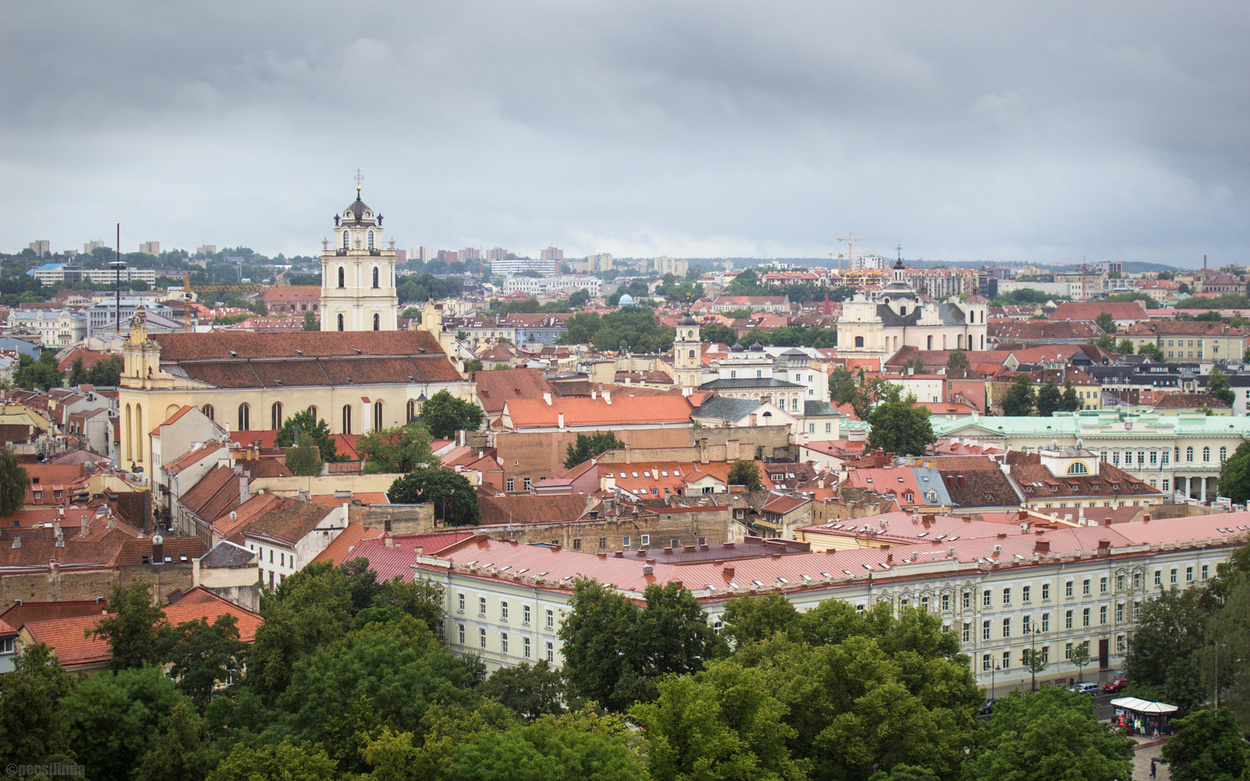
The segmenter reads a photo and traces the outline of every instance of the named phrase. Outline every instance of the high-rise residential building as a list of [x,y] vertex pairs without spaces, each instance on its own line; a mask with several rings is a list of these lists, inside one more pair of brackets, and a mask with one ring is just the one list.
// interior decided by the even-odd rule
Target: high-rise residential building
[[563,260],[564,256],[563,250],[554,246],[550,246],[540,252],[540,259],[548,261],[559,262]]
[[108,246],[103,240],[93,240],[85,243],[83,249],[84,254],[91,254],[98,249],[107,248]]
[[41,257],[52,254],[51,253],[49,240],[37,240],[30,243],[29,247],[37,256]]
[[407,256],[413,260],[418,260],[422,262],[427,262],[435,257],[435,252],[432,248],[425,246],[419,246],[409,250]]
[[334,243],[324,241],[322,257],[321,331],[396,331],[398,311],[395,283],[395,253],[393,248],[383,248],[381,218],[362,201],[358,184],[356,200],[335,216]]
[[445,250],[439,250],[437,253],[437,262],[449,264],[460,260],[459,254],[457,251]]
[[217,253],[217,249],[216,245],[210,245],[206,244],[196,248],[196,255],[203,256],[215,255]]
[[468,262],[482,259],[482,253],[480,249],[469,247],[467,247],[459,251],[459,259],[463,262]]
[[492,274],[500,276],[504,276],[526,272],[538,272],[545,275],[556,275],[558,262],[544,259],[537,260],[530,258],[510,258],[492,262]]
[[499,247],[494,247],[487,252],[487,259],[492,262],[505,259],[509,253],[505,248]]
[[397,266],[406,265],[407,259],[407,250],[398,249],[394,250],[395,256],[395,261]]
[[159,256],[160,252],[160,245],[159,241],[149,241],[139,244],[139,253],[155,256]]
[[661,256],[652,259],[652,270],[660,274],[664,274],[671,273],[679,277],[683,276],[688,272],[689,264],[687,260],[683,259],[676,259],[666,256]]

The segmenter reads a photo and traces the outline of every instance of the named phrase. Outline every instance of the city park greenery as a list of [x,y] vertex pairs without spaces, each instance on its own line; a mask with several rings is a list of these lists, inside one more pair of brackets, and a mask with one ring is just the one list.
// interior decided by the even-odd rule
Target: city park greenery
[[[985,698],[954,635],[925,610],[879,604],[866,610],[832,599],[801,613],[781,594],[741,596],[727,602],[717,632],[694,594],[676,584],[649,585],[640,602],[592,581],[578,580],[559,630],[564,666],[556,671],[544,661],[488,672],[474,654],[453,655],[443,643],[441,588],[421,580],[383,582],[359,559],[340,565],[313,563],[261,595],[260,615],[265,619],[250,647],[239,641],[237,626],[228,618],[169,626],[143,584],[112,590],[109,616],[96,629],[114,652],[110,671],[90,676],[71,676],[42,644],[29,646],[0,686],[0,760],[7,764],[78,763],[90,779],[212,781],[343,778],[364,781],[407,779],[710,779],[1024,781],[1076,778],[1109,781],[1131,777],[1131,743],[1094,717],[1094,699],[1058,687],[1011,694],[998,702],[988,719],[976,719]],[[1248,755],[1238,733],[1247,724],[1250,677],[1239,650],[1250,646],[1249,548],[1240,550],[1204,587],[1162,594],[1157,613],[1147,601],[1129,661],[1133,687],[1150,687],[1151,674],[1182,675],[1181,658],[1216,683],[1202,648],[1221,648],[1219,711],[1194,698],[1164,754],[1174,778],[1243,780]]]

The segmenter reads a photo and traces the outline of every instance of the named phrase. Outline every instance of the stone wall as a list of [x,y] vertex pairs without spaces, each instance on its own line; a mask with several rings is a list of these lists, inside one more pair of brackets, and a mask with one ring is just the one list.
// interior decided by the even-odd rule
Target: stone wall
[[28,602],[92,600],[99,596],[108,597],[114,584],[124,588],[137,581],[148,583],[157,598],[163,601],[175,590],[187,591],[194,586],[192,562],[163,564],[86,570],[65,570],[58,567],[35,572],[7,573],[0,577],[0,612],[14,605],[18,599]]

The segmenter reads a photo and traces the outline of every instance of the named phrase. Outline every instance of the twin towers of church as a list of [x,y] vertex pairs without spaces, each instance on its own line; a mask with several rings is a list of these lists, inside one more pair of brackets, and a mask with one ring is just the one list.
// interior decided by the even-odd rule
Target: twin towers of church
[[396,290],[395,254],[392,241],[388,247],[383,247],[382,215],[375,212],[361,200],[359,183],[356,200],[334,217],[334,240],[324,240],[321,258],[322,282],[320,309],[322,331],[397,331],[398,305]]

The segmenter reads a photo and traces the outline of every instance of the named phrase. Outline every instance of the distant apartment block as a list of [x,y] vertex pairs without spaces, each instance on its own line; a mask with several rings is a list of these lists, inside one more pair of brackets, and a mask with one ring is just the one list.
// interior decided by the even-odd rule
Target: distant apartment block
[[481,250],[476,248],[467,247],[459,251],[459,258],[462,262],[466,262],[483,259]]
[[577,290],[586,290],[592,298],[598,298],[601,294],[602,280],[593,277],[569,276],[565,275],[539,278],[527,277],[513,277],[505,280],[503,288],[505,294],[522,293],[534,296],[550,295],[557,292],[571,293]]
[[437,262],[449,264],[460,260],[458,251],[442,250],[437,251]]
[[549,259],[514,258],[492,261],[492,274],[504,276],[529,272],[536,272],[546,275],[555,275],[558,270],[557,262]]
[[[70,264],[55,264],[49,263],[27,272],[42,284],[49,285],[59,282],[84,282],[96,284],[110,284],[117,281],[118,275],[114,269],[86,269]],[[128,268],[122,270],[120,276],[121,282],[141,281],[150,285],[156,281],[157,272],[153,269],[136,269]]]
[[605,271],[613,269],[613,256],[608,253],[601,253],[588,256],[584,259],[571,261],[569,265],[575,273],[589,273]]
[[652,270],[661,275],[671,273],[678,277],[682,277],[688,272],[689,264],[687,260],[683,259],[676,259],[666,256],[661,256],[652,259]]
[[425,246],[419,246],[408,251],[408,257],[414,260],[418,260],[422,262],[427,262],[435,257],[435,253],[433,249]]
[[885,269],[893,265],[893,261],[884,256],[873,254],[863,254],[852,258],[849,264],[849,268],[853,270],[879,269]]
[[51,253],[49,240],[37,240],[30,243],[29,247],[37,256],[41,257],[52,254]]
[[487,252],[487,259],[493,263],[494,261],[504,260],[509,253],[505,248],[499,247],[494,247]]
[[203,256],[215,255],[217,253],[217,249],[216,245],[212,245],[206,244],[196,248],[196,255]]
[[98,249],[102,249],[108,246],[103,240],[95,240],[93,241],[89,241],[84,244],[83,249],[84,254],[92,254]]
[[160,245],[159,241],[149,241],[139,244],[139,253],[148,255],[157,256],[160,254]]
[[540,252],[540,259],[555,262],[561,262],[564,258],[564,254],[563,250],[554,246],[550,246]]

